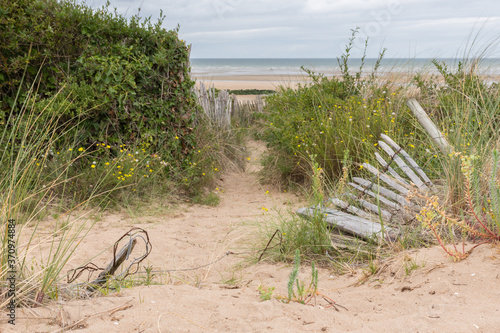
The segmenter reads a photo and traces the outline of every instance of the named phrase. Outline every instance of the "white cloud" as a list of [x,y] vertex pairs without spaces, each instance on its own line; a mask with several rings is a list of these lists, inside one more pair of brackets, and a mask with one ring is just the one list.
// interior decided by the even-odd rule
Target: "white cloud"
[[[347,0],[142,0],[111,0],[111,7],[117,7],[119,12],[129,16],[136,13],[138,7],[142,7],[141,15],[157,18],[161,8],[166,16],[164,27],[170,29],[180,24],[180,37],[193,45],[192,56],[198,57],[334,57],[339,55],[352,29],[359,25],[361,29],[360,36],[370,36],[369,57],[375,57],[382,45],[388,47],[387,56],[410,57],[417,49],[419,56],[434,56],[436,52],[444,56],[453,56],[471,33],[479,28],[484,19],[489,19],[481,33],[488,40],[500,35],[500,19],[497,15],[500,11],[500,2],[496,0]],[[95,6],[105,3],[105,0],[88,0],[88,5]]]
[[257,36],[267,35],[270,33],[276,34],[285,31],[292,31],[296,29],[288,27],[269,27],[267,28],[243,29],[232,30],[206,31],[201,32],[185,33],[184,36],[186,38],[193,38],[206,37],[208,36],[220,38],[229,37],[234,37]]
[[305,12],[320,13],[329,13],[341,11],[345,12],[350,11],[370,10],[379,8],[384,7],[391,3],[397,3],[402,2],[396,0],[392,1],[382,0],[308,0],[304,8]]

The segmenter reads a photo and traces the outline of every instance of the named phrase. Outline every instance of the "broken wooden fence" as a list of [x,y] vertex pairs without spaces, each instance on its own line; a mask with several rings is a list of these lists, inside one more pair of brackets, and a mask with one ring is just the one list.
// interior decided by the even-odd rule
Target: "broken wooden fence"
[[203,82],[199,82],[199,87],[195,87],[194,91],[198,99],[198,103],[202,108],[209,121],[215,126],[219,128],[226,129],[230,127],[231,123],[231,118],[233,106],[233,101],[231,96],[228,91],[224,90],[217,91],[214,87],[206,88]]
[[265,103],[264,98],[260,95],[256,97],[255,101],[239,102],[235,95],[231,94],[226,90],[217,90],[213,85],[207,89],[204,83],[200,82],[193,90],[197,97],[198,103],[202,108],[205,115],[214,127],[222,129],[229,129],[233,118],[247,123],[251,117],[254,117],[254,113],[262,113],[264,108]]
[[[395,240],[399,233],[398,228],[387,225],[399,225],[404,221],[414,218],[421,208],[415,197],[410,200],[408,195],[412,191],[418,191],[423,194],[436,192],[436,187],[422,169],[408,153],[387,135],[382,134],[378,145],[381,151],[388,156],[388,162],[378,151],[375,156],[380,165],[380,170],[368,163],[362,163],[363,169],[368,171],[371,175],[370,180],[354,177],[348,184],[352,189],[341,198],[332,198],[327,201],[336,208],[329,208],[324,204],[320,206],[299,208],[296,214],[309,218],[322,214],[329,224],[340,231],[366,239],[374,237],[391,241]],[[425,129],[443,152],[449,151],[449,145],[420,106],[416,100],[409,100],[408,105]]]

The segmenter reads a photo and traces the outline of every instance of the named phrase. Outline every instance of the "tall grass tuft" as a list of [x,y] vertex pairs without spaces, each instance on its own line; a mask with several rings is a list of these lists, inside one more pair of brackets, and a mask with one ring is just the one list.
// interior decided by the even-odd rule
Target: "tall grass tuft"
[[[435,87],[432,91],[434,102],[428,105],[434,119],[453,149],[453,153],[447,156],[438,155],[436,167],[440,169],[446,181],[446,204],[457,213],[466,204],[465,197],[465,179],[461,170],[462,166],[461,156],[476,156],[480,157],[474,160],[474,169],[484,171],[486,180],[491,171],[492,152],[497,148],[500,137],[500,90],[498,84],[487,85],[479,70],[481,59],[473,58],[459,61],[454,72],[447,64],[434,60],[433,62],[441,78],[443,85]],[[428,86],[432,83],[427,81],[424,85]],[[477,190],[483,189],[488,187],[481,187]]]
[[[51,152],[56,142],[68,142],[72,139],[66,135],[68,129],[61,125],[58,118],[57,106],[51,103],[64,92],[60,91],[48,101],[44,101],[44,108],[40,111],[37,104],[37,95],[32,84],[18,113],[10,112],[4,124],[0,139],[0,205],[0,239],[1,247],[0,256],[1,306],[5,306],[10,300],[6,295],[9,286],[5,282],[10,270],[16,272],[16,296],[15,301],[17,305],[38,306],[48,298],[56,299],[60,298],[58,283],[61,278],[60,273],[93,225],[84,214],[89,212],[90,202],[104,197],[111,189],[103,190],[99,185],[101,180],[96,178],[96,184],[90,194],[82,201],[77,201],[75,196],[63,193],[69,200],[69,207],[63,207],[59,190],[82,175],[71,173],[72,165],[77,163],[78,157],[71,158],[54,169],[48,167],[54,157]],[[58,211],[57,218],[49,225],[40,221],[51,211]],[[10,220],[15,222],[15,232],[10,231],[6,222]],[[48,228],[49,232],[40,233],[42,228]],[[51,115],[41,122],[41,116]],[[7,250],[14,247],[15,254]]]

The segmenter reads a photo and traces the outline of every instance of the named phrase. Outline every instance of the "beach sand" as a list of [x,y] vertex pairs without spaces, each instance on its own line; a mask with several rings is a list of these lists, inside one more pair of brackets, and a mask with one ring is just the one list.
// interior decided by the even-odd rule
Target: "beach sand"
[[[299,83],[303,84],[311,81],[307,75],[245,75],[223,76],[200,76],[192,75],[197,82],[204,82],[206,86],[214,86],[215,88],[228,90],[245,89],[262,89],[277,90],[278,87],[296,88]],[[405,85],[411,83],[415,73],[407,73],[389,72],[387,73],[379,73],[378,78],[378,82],[390,82],[399,85]],[[483,77],[486,82],[500,82],[500,75],[488,75]],[[437,81],[440,84],[445,84],[441,76],[432,79]],[[422,77],[427,79],[431,76],[423,74]]]
[[309,81],[308,76],[292,75],[236,75],[232,76],[203,76],[199,77],[193,76],[198,82],[204,82],[206,86],[213,86],[219,89],[230,89],[234,90],[239,89],[258,89],[275,90],[280,86],[294,88],[296,88],[298,83],[304,83]]

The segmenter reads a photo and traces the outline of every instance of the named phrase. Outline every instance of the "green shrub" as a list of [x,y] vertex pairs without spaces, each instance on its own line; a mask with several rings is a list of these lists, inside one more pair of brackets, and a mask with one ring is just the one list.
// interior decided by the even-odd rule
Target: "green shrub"
[[[408,150],[417,159],[421,156],[427,159],[433,155],[424,149],[429,147],[427,139],[425,147],[421,144],[422,132],[417,136],[414,126],[414,122],[405,103],[404,89],[389,82],[381,83],[376,81],[376,73],[386,50],[381,52],[370,75],[362,75],[365,56],[361,59],[362,64],[357,73],[351,73],[349,69],[350,52],[359,29],[354,29],[342,57],[338,59],[341,77],[324,77],[304,68],[310,78],[310,83],[299,85],[297,89],[281,88],[277,93],[266,98],[267,103],[264,116],[264,126],[262,137],[273,151],[266,159],[266,164],[277,170],[285,184],[291,182],[305,182],[311,165],[311,157],[323,170],[326,182],[335,182],[342,174],[342,167],[352,168],[355,164],[354,172],[360,170],[362,162],[376,162],[374,156],[381,133],[387,134]],[[342,161],[347,161],[350,165],[343,165]]]
[[[25,100],[28,85],[38,79],[38,94],[32,96],[32,102],[40,114],[42,123],[57,113],[59,124],[71,129],[77,145],[89,149],[97,142],[105,142],[114,145],[145,145],[150,152],[158,154],[175,169],[183,169],[189,162],[189,155],[193,153],[195,142],[193,131],[196,103],[191,91],[193,83],[189,76],[189,49],[183,41],[178,39],[177,30],[167,31],[162,28],[163,15],[156,24],[151,24],[149,19],[140,19],[137,15],[128,20],[118,14],[109,12],[106,6],[97,11],[70,0],[22,0],[14,2],[2,0],[0,8],[0,119],[7,126],[13,125],[6,120],[16,116],[21,110],[14,105],[17,89],[21,86],[19,100]],[[47,108],[47,99],[64,87],[72,96],[61,94]],[[79,127],[69,126],[80,123]]]
[[[323,170],[327,179],[335,181],[342,173],[342,161],[346,152],[351,163],[358,164],[371,160],[381,133],[388,135],[404,145],[416,134],[409,125],[412,121],[403,99],[394,92],[383,90],[379,94],[364,98],[358,95],[346,96],[343,82],[336,79],[323,79],[311,85],[301,86],[296,90],[283,89],[276,94],[267,98],[265,126],[262,137],[275,152],[279,152],[280,158],[274,155],[273,159],[279,159],[277,164],[284,178],[299,181],[306,179],[309,166],[310,156],[314,156],[315,160]],[[410,151],[416,149],[413,140],[408,146]]]

